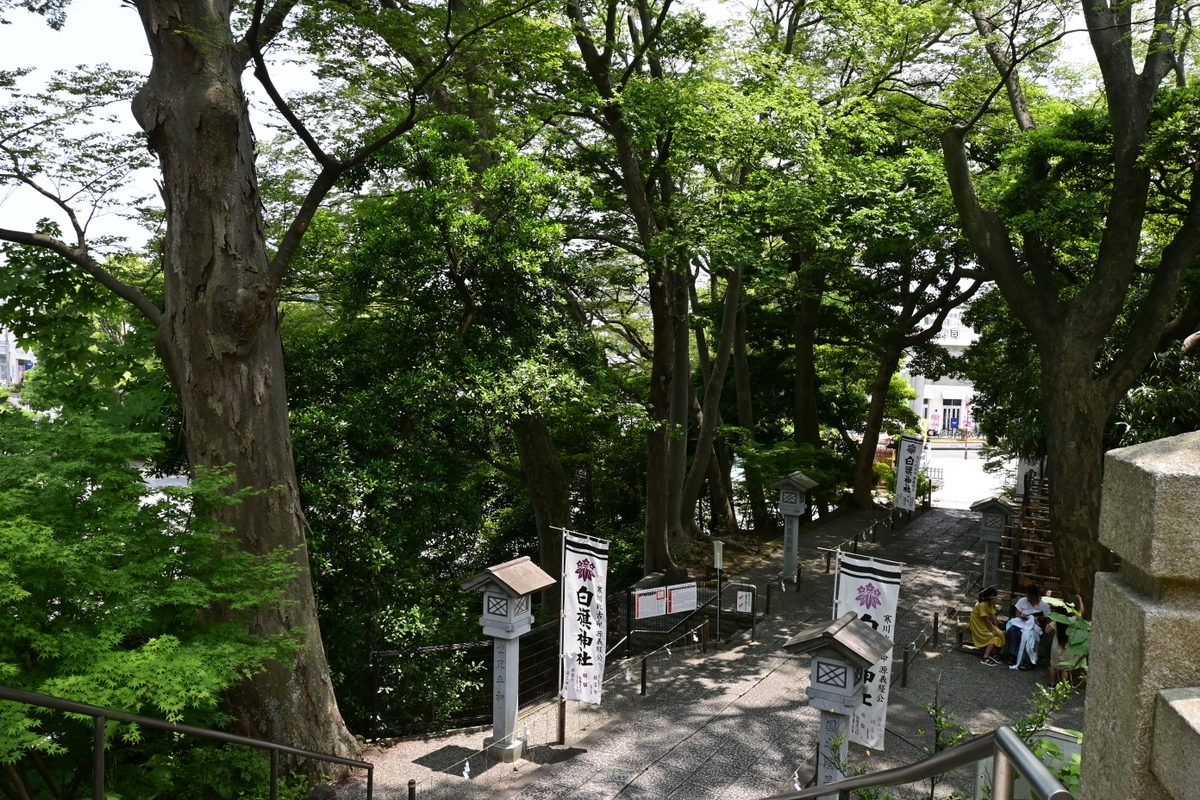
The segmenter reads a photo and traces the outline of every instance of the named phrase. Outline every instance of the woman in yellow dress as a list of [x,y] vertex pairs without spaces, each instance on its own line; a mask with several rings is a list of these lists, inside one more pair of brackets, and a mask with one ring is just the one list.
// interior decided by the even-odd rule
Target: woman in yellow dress
[[998,593],[996,587],[989,587],[980,592],[978,597],[979,601],[974,607],[970,615],[969,624],[974,646],[985,648],[981,662],[986,665],[994,666],[1000,663],[993,655],[998,648],[1003,648],[1005,641],[1004,634],[998,623],[995,602]]

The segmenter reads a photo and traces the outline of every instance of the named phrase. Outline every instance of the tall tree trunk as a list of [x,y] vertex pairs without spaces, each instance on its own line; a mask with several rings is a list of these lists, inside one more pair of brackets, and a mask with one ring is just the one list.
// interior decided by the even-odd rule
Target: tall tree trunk
[[[749,444],[753,447],[755,424],[746,333],[748,304],[742,304],[738,311],[733,344],[733,360],[738,422]],[[743,458],[743,479],[751,510],[751,524],[756,534],[774,536],[777,532],[777,519],[767,508],[762,478],[756,466]]]
[[[1113,569],[1112,553],[1098,541],[1103,455],[1103,432],[1111,410],[1100,396],[1092,376],[1091,360],[1087,359],[1044,359],[1041,375],[1043,413],[1045,418],[1047,450],[1046,473],[1050,481],[1051,532],[1059,574],[1068,599],[1076,592],[1083,596],[1085,608],[1091,608],[1095,572]],[[1059,348],[1059,352],[1066,353],[1078,348]]]
[[737,517],[732,501],[732,496],[729,478],[729,460],[721,455],[722,446],[719,440],[714,446],[709,462],[707,479],[712,509],[712,521],[713,529],[722,535],[733,536],[739,533]]
[[886,409],[886,403],[892,379],[896,372],[902,352],[901,346],[893,342],[888,344],[881,355],[872,384],[872,392],[862,441],[859,447],[854,468],[853,501],[858,507],[866,509],[874,507],[873,491],[874,487],[873,465]]
[[689,444],[689,423],[692,386],[691,373],[691,333],[688,322],[690,278],[682,266],[677,266],[671,273],[672,291],[671,318],[674,356],[670,397],[667,479],[668,507],[668,544],[673,550],[685,545],[689,538],[689,530],[684,518],[694,519],[694,510],[690,513],[684,513],[685,497],[684,487],[687,474],[687,455]]
[[[740,265],[732,271],[725,294],[720,335],[716,356],[706,368],[703,404],[699,417],[699,428],[694,462],[685,482],[682,493],[683,507],[691,518],[691,524],[694,528],[694,509],[701,492],[703,481],[708,472],[709,460],[712,456],[717,427],[720,417],[720,402],[723,392],[727,370],[731,357],[737,317],[742,291],[742,269]],[[700,329],[696,332],[698,349],[707,350]]]
[[263,554],[282,548],[291,552],[299,571],[279,605],[255,614],[252,630],[267,637],[302,629],[302,645],[288,664],[275,663],[228,694],[236,727],[254,736],[340,756],[355,756],[359,749],[343,722],[335,699],[319,630],[290,441],[281,344],[277,320],[278,276],[268,267],[254,163],[255,153],[241,80],[248,53],[228,39],[230,3],[179,0],[171,3],[143,1],[137,3],[153,57],[153,69],[133,108],[161,165],[166,218],[163,252],[165,308],[155,341],[179,395],[188,455],[194,468],[232,465],[236,488],[252,487],[262,492],[215,513],[247,551]]
[[794,387],[794,439],[797,444],[808,444],[821,447],[819,420],[817,405],[817,373],[815,364],[816,332],[826,275],[826,271],[801,265],[799,269],[797,279],[799,294],[793,321],[793,337],[795,364]]
[[674,329],[667,292],[667,270],[665,266],[650,277],[649,290],[654,340],[649,397],[649,415],[653,426],[647,434],[647,459],[645,529],[643,568],[645,575],[675,567],[668,543],[668,510],[671,504],[667,478],[669,471],[668,444],[674,352]]
[[[518,416],[513,426],[523,480],[533,508],[538,533],[540,565],[547,573],[558,578],[562,573],[562,531],[555,528],[567,527],[570,522],[570,487],[544,418],[536,413]],[[543,614],[549,615],[558,613],[560,596],[559,587],[555,585],[542,591]]]
[[[647,462],[644,561],[645,574],[674,567],[668,542],[673,507],[678,498],[670,489],[671,462],[670,429],[673,411],[681,413],[686,424],[686,401],[679,410],[673,406],[672,379],[688,380],[675,373],[676,322],[673,316],[676,281],[669,255],[659,255],[659,235],[670,227],[669,220],[659,220],[643,172],[635,135],[625,118],[613,72],[611,32],[604,37],[602,51],[589,28],[589,20],[578,0],[566,0],[566,13],[572,24],[575,39],[588,78],[602,101],[598,111],[617,154],[617,167],[648,273],[648,290],[653,332],[653,344],[649,396],[650,429],[647,435]],[[661,78],[656,54],[642,50],[642,66],[647,65]],[[657,184],[663,191],[665,203],[669,207],[671,176],[660,175]],[[607,0],[607,18],[614,22],[622,12],[615,0]],[[648,4],[640,2],[637,14],[643,25],[650,20]],[[635,31],[639,21],[630,15],[628,23]],[[663,141],[660,157],[668,147]]]

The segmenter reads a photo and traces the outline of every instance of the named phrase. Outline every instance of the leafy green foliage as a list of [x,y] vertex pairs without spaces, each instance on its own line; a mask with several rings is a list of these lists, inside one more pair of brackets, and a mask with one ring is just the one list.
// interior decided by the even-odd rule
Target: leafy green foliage
[[[361,199],[342,215],[321,214],[298,259],[293,294],[321,300],[286,305],[283,322],[297,469],[311,534],[312,561],[321,613],[339,620],[323,633],[342,710],[354,725],[365,726],[373,674],[366,653],[478,639],[477,597],[458,591],[457,583],[493,563],[538,552],[533,512],[514,457],[509,426],[520,414],[546,413],[586,438],[562,449],[564,461],[578,451],[580,479],[588,469],[593,480],[610,468],[587,457],[596,424],[571,418],[609,405],[614,416],[624,408],[602,396],[591,381],[602,374],[599,349],[571,315],[562,287],[583,288],[589,279],[562,250],[563,231],[554,210],[575,202],[575,178],[550,172],[501,141],[489,142],[494,161],[482,171],[473,166],[475,126],[467,117],[447,116],[416,129],[374,163],[371,181],[392,191]],[[433,668],[421,670],[431,697],[454,697],[458,672]],[[594,516],[606,527],[620,517],[600,510]]]
[[1090,651],[1091,629],[1091,621],[1084,618],[1072,603],[1048,596],[1045,601],[1061,611],[1052,611],[1049,616],[1057,625],[1066,626],[1068,634],[1065,650],[1071,657],[1069,661],[1064,661],[1063,665],[1080,669],[1086,673],[1087,667],[1087,658]]
[[[150,489],[135,462],[155,448],[152,437],[115,431],[78,416],[32,417],[7,405],[0,409],[0,603],[0,678],[8,685],[135,713],[204,725],[224,723],[219,707],[221,693],[271,659],[284,658],[296,645],[291,637],[264,639],[247,630],[248,612],[276,601],[296,568],[286,552],[262,559],[242,552],[209,517],[212,510],[240,499],[227,491],[229,480],[217,472],[200,473],[190,488]],[[91,724],[6,703],[0,706],[0,760],[10,764],[27,757],[50,760],[56,770],[69,770],[80,752],[87,751]],[[114,764],[125,764],[130,785],[153,780],[154,764],[175,756],[154,755],[163,743],[129,725],[109,725]],[[119,745],[144,740],[148,746],[135,752]]]
[[[180,422],[177,402],[165,371],[154,351],[154,329],[141,315],[54,254],[17,245],[2,245],[0,251],[5,267],[0,272],[0,295],[7,299],[0,307],[0,322],[37,353],[38,367],[27,375],[22,394],[23,403],[45,412],[53,409],[85,414],[104,425],[118,429],[160,435],[164,446],[155,448],[154,466],[161,471],[178,471],[182,463]],[[133,256],[113,256],[107,266],[121,280],[144,287],[153,297],[161,294],[161,276],[153,266]],[[43,221],[38,231],[58,236],[57,228]]]

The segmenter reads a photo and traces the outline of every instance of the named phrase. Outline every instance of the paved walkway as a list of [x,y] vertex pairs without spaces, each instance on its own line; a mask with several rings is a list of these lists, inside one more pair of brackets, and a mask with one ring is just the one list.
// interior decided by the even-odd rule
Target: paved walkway
[[[802,577],[799,585],[780,594],[777,574],[782,552],[776,547],[755,563],[744,564],[737,579],[773,584],[771,615],[758,627],[756,642],[744,636],[705,655],[688,639],[647,659],[649,686],[646,696],[638,695],[640,663],[611,662],[603,707],[569,704],[567,747],[554,746],[556,716],[553,704],[529,711],[518,724],[534,747],[533,760],[506,765],[489,762],[480,751],[485,731],[406,741],[366,755],[376,765],[375,798],[407,798],[410,779],[419,798],[498,798],[506,800],[585,800],[655,798],[757,798],[792,789],[792,775],[814,759],[817,716],[805,697],[809,657],[786,654],[782,642],[809,622],[829,618],[834,577],[824,572],[825,558],[818,548],[832,546],[865,530],[878,514],[851,511],[801,534]],[[973,656],[952,651],[953,626],[946,626],[938,649],[931,646],[911,661],[908,687],[893,684],[884,753],[851,747],[851,765],[873,770],[918,760],[931,744],[929,717],[922,706],[936,697],[974,732],[1013,722],[1027,710],[1025,701],[1046,674],[985,667]],[[897,643],[906,646],[949,607],[968,607],[963,595],[980,570],[977,514],[934,509],[877,542],[862,544],[859,552],[905,562],[897,623]],[[1081,729],[1082,697],[1075,697],[1052,723]],[[935,796],[947,798],[952,789],[970,791],[974,781],[965,771],[941,783]],[[339,788],[339,796],[358,800],[366,795],[359,781]],[[897,798],[928,796],[928,786],[892,790]]]

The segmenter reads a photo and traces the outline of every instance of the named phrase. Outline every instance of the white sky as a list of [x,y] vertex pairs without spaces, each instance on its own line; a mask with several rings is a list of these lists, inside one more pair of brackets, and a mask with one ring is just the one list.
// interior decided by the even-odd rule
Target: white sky
[[115,0],[75,0],[68,9],[66,28],[61,31],[52,31],[39,16],[18,10],[9,13],[10,25],[0,26],[0,68],[9,69],[32,66],[56,67],[106,62],[119,68],[148,71],[150,64],[149,52],[136,11]]
[[[35,81],[56,69],[105,63],[114,67],[148,73],[150,66],[149,49],[135,10],[115,0],[75,0],[68,9],[67,24],[62,31],[53,31],[40,16],[19,10],[9,11],[7,17],[11,24],[0,26],[0,69],[36,68],[37,72],[25,80]],[[0,227],[23,230],[31,230],[39,219],[49,217],[69,229],[61,212],[47,200],[29,190],[3,189],[0,193]],[[88,229],[91,235],[122,235],[137,243],[144,241],[145,233],[131,222],[109,215]],[[154,192],[147,175],[145,185],[140,188],[141,193]],[[124,110],[131,130],[137,129],[130,111]]]

